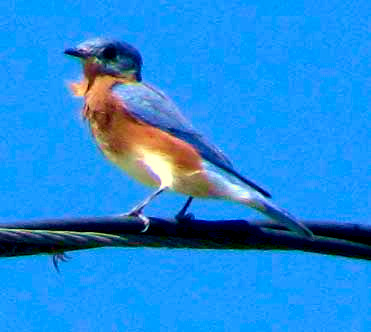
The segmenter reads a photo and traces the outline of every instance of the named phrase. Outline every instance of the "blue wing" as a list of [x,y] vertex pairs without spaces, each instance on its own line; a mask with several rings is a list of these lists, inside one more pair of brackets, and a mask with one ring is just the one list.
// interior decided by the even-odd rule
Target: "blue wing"
[[201,134],[197,132],[187,120],[183,116],[177,107],[164,93],[145,83],[136,83],[134,84],[121,84],[114,87],[114,91],[123,101],[131,114],[140,120],[164,131],[192,145],[199,153],[206,160],[237,178],[266,197],[272,197],[269,193],[251,181],[245,178],[236,171],[234,169],[230,160],[224,155],[222,151],[215,146],[209,143]]

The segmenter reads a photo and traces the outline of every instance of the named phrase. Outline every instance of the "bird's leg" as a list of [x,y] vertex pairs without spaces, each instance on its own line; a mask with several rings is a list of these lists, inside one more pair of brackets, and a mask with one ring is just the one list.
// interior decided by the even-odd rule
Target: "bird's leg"
[[140,203],[133,208],[128,214],[134,216],[140,215],[145,206],[149,204],[152,200],[168,188],[167,186],[160,186],[158,189],[151,194],[145,199]]
[[194,215],[191,213],[186,213],[186,212],[193,200],[193,196],[189,196],[186,202],[179,212],[176,214],[175,219],[178,221],[185,221],[194,219]]
[[142,211],[144,208],[146,206],[156,197],[168,188],[168,186],[161,186],[140,203],[137,205],[127,213],[123,214],[125,216],[134,216],[140,218],[143,222],[145,226],[145,229],[141,231],[143,232],[147,231],[148,228],[150,223],[149,219],[142,214]]

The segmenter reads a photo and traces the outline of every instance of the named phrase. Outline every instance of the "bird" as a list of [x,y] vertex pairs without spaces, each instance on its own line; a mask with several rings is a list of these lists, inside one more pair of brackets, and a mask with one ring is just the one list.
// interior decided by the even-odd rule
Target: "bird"
[[178,216],[183,216],[193,198],[210,198],[226,200],[243,204],[259,211],[277,223],[303,238],[312,239],[313,234],[307,227],[291,214],[274,203],[267,191],[242,175],[235,169],[230,160],[220,149],[210,142],[184,117],[175,103],[163,92],[154,86],[142,80],[142,71],[143,61],[140,52],[129,43],[114,39],[99,37],[85,41],[74,47],[65,49],[64,53],[81,61],[83,68],[83,77],[81,81],[69,84],[74,96],[84,97],[84,105],[82,111],[83,118],[87,120],[96,143],[107,159],[134,178],[144,184],[156,188],[149,196],[124,215],[142,218],[146,231],[151,223],[142,211],[152,200],[166,190],[171,190],[185,195],[189,198]]

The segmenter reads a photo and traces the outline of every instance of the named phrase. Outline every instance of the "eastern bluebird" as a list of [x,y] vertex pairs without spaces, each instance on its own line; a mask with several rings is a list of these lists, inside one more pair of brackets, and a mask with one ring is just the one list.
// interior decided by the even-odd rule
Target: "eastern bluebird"
[[81,82],[72,84],[71,88],[74,94],[85,98],[83,116],[89,121],[92,133],[104,155],[112,162],[142,183],[157,188],[152,194],[130,211],[127,215],[140,216],[148,228],[149,222],[142,213],[143,208],[154,198],[165,190],[169,189],[190,196],[186,206],[188,206],[193,197],[223,199],[245,204],[263,213],[277,222],[304,237],[309,238],[313,236],[312,232],[289,213],[275,205],[270,199],[270,194],[237,172],[228,158],[216,147],[208,142],[182,115],[175,104],[161,91],[142,81],[142,59],[140,53],[132,46],[124,42],[101,38],[97,38],[83,43],[74,48],[66,49],[65,54],[81,59],[85,75]]

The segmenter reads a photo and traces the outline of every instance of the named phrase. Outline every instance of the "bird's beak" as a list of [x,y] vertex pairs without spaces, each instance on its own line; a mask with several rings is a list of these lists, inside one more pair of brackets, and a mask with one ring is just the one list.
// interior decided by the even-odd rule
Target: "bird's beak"
[[76,57],[83,59],[87,59],[87,58],[92,55],[86,50],[77,48],[69,48],[64,51],[64,54]]

